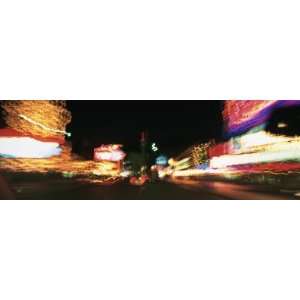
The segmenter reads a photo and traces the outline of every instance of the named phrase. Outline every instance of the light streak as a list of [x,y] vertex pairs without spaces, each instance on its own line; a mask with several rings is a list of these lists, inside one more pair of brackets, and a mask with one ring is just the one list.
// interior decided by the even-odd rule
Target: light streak
[[70,137],[71,135],[71,133],[69,133],[63,130],[55,129],[50,128],[40,123],[35,121],[28,117],[22,114],[20,114],[19,117],[22,118],[27,121],[30,122],[30,123],[40,127],[41,128],[47,131],[58,133],[64,134]]
[[174,165],[172,165],[173,170],[182,170],[190,168],[192,164],[191,161],[190,156],[189,158],[181,159],[183,160],[174,163]]
[[21,173],[38,173],[45,174],[49,173],[62,174],[62,176],[64,172],[69,172],[73,174],[73,176],[86,176],[88,177],[93,175],[100,176],[119,176],[120,171],[115,169],[110,169],[105,166],[105,164],[100,164],[99,162],[82,160],[76,159],[65,159],[60,156],[56,156],[49,158],[24,158],[20,159],[8,158],[0,158],[0,169],[5,171]]
[[75,180],[85,183],[99,184],[103,185],[107,185],[109,186],[117,183],[122,180],[122,178],[118,176],[112,176],[114,175],[104,178],[100,178],[94,179],[96,178],[89,178],[87,177],[83,178],[79,178]]
[[242,174],[266,173],[285,174],[291,172],[295,173],[300,171],[300,163],[298,162],[272,162],[272,163],[252,164],[254,165],[237,166],[233,169]]
[[190,157],[186,157],[188,158],[185,158],[179,161],[175,161],[174,159],[170,159],[168,162],[170,165],[175,167],[178,166],[188,163],[190,161]]
[[284,142],[295,141],[300,141],[300,139],[296,138],[278,135],[273,134],[265,132],[266,131],[260,131],[254,133],[246,134],[238,138],[239,147],[241,151],[249,150],[249,148],[256,147],[273,144],[279,144]]
[[208,173],[203,171],[203,170],[194,169],[190,169],[188,170],[177,170],[173,172],[172,176],[177,177],[182,177],[197,176],[205,174],[207,174]]
[[172,174],[173,177],[184,177],[197,176],[216,175],[232,174],[236,173],[236,170],[228,168],[221,168],[219,169],[207,169],[203,170],[199,169],[178,170],[174,171]]
[[233,166],[271,162],[290,161],[300,161],[300,144],[299,140],[294,142],[286,142],[278,144],[265,146],[260,151],[256,152],[247,154],[225,155],[218,157],[213,157],[210,162],[210,168],[223,168]]

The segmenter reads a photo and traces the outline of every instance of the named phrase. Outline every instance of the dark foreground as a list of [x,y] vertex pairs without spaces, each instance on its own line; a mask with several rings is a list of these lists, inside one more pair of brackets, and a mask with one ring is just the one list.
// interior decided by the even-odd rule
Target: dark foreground
[[257,185],[249,185],[223,182],[205,181],[178,180],[170,182],[164,182],[150,183],[140,187],[130,185],[127,180],[122,180],[116,183],[104,185],[96,182],[79,182],[75,180],[62,178],[56,179],[44,177],[42,180],[34,180],[26,179],[15,182],[9,179],[9,185],[16,199],[55,199],[59,200],[68,199],[86,199],[99,200],[106,199],[110,200],[127,199],[136,200],[140,199],[151,200],[172,200],[185,199],[198,200],[205,199],[210,200],[233,199],[255,199],[260,200],[293,199],[297,199],[297,191],[270,188]]

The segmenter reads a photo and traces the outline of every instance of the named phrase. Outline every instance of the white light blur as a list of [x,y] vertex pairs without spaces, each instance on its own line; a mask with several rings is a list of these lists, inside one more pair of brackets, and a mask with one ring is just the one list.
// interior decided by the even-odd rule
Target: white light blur
[[211,168],[225,168],[229,166],[243,165],[248,164],[265,163],[269,162],[290,161],[300,161],[300,144],[299,140],[294,142],[287,142],[278,144],[270,145],[264,148],[257,152],[246,154],[225,155],[218,157],[211,158],[210,165]]
[[0,156],[3,156],[15,158],[46,158],[58,155],[60,154],[61,150],[58,143],[54,142],[42,142],[32,138],[28,137],[0,137]]
[[127,170],[120,173],[121,178],[122,177],[128,177],[132,175],[132,172]]
[[172,166],[178,166],[182,164],[188,163],[189,162],[191,158],[190,157],[186,157],[188,158],[185,158],[179,161],[175,161],[174,159],[171,159],[167,162]]
[[277,127],[280,128],[285,128],[289,126],[285,123],[281,122],[279,123],[278,123]]
[[163,178],[167,175],[168,175],[166,171],[161,170],[159,171],[158,172],[158,177],[162,179]]
[[248,134],[246,134],[240,137],[239,141],[242,149],[260,146],[264,145],[271,144],[286,142],[291,140],[291,138],[286,136],[275,135],[268,133],[264,131],[259,131],[259,132]]

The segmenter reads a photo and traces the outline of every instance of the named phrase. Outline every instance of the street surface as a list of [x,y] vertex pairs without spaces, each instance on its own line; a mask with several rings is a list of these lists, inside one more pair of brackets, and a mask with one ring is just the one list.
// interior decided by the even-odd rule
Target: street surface
[[300,194],[300,190],[280,189],[276,189],[272,186],[255,185],[245,184],[241,184],[229,182],[211,181],[207,181],[184,179],[174,179],[170,182],[177,186],[187,190],[197,192],[198,190],[199,196],[202,190],[209,191],[215,195],[222,199],[260,200],[280,200],[299,199]]
[[133,186],[125,182],[116,183],[111,185],[80,183],[74,181],[64,182],[51,181],[44,183],[20,183],[14,187],[18,199],[84,199],[103,200],[107,199],[124,200],[129,199],[133,200],[146,199],[152,200],[169,199],[222,199],[203,191],[199,196],[199,192],[189,191],[168,183],[161,182],[153,184],[148,184],[144,186]]
[[274,191],[273,187],[265,187],[257,185],[248,185],[232,183],[207,181],[193,181],[188,179],[174,180],[171,182],[165,182],[150,183],[143,186],[131,186],[126,179],[119,182],[105,185],[95,182],[81,182],[71,179],[45,179],[38,181],[23,180],[14,184],[10,182],[10,187],[17,199],[91,199],[95,200],[114,199],[129,199],[136,200],[140,199],[159,200],[174,200],[185,199],[198,200],[205,199],[210,200],[233,199],[260,199],[264,200],[289,199],[298,199],[295,195],[298,191],[282,190]]

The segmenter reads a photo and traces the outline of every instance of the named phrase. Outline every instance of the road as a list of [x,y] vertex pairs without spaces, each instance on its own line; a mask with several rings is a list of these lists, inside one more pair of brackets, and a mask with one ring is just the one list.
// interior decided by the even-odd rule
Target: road
[[170,182],[165,182],[151,183],[141,187],[129,185],[127,181],[123,181],[109,185],[104,185],[96,183],[82,182],[78,182],[72,179],[66,179],[46,180],[37,181],[19,181],[17,184],[11,185],[17,199],[89,199],[96,200],[109,199],[124,200],[129,199],[136,200],[140,199],[159,200],[173,200],[186,199],[197,200],[205,199],[210,200],[233,199],[261,199],[265,200],[288,199],[298,199],[295,195],[295,191],[284,190],[274,192],[272,187],[267,188],[255,185],[245,185],[233,183],[206,181],[178,180]]
[[299,199],[300,194],[300,190],[295,190],[275,188],[274,186],[242,184],[238,183],[229,182],[213,181],[182,179],[172,179],[171,183],[186,190],[195,192],[199,191],[199,196],[202,191],[207,191],[213,194],[222,199],[245,200],[293,200]]
[[91,184],[87,183],[80,183],[73,181],[65,181],[61,182],[55,181],[50,181],[43,183],[45,182],[33,183],[35,182],[19,183],[13,187],[17,199],[68,199],[82,199],[103,200],[107,199],[124,200],[128,199],[133,200],[146,199],[153,200],[168,199],[166,200],[177,199],[204,199],[221,199],[206,192],[202,192],[200,196],[198,192],[188,191],[180,187],[164,182],[149,184],[141,187],[139,186],[133,186],[125,182],[121,182],[110,185],[104,185],[95,183]]

